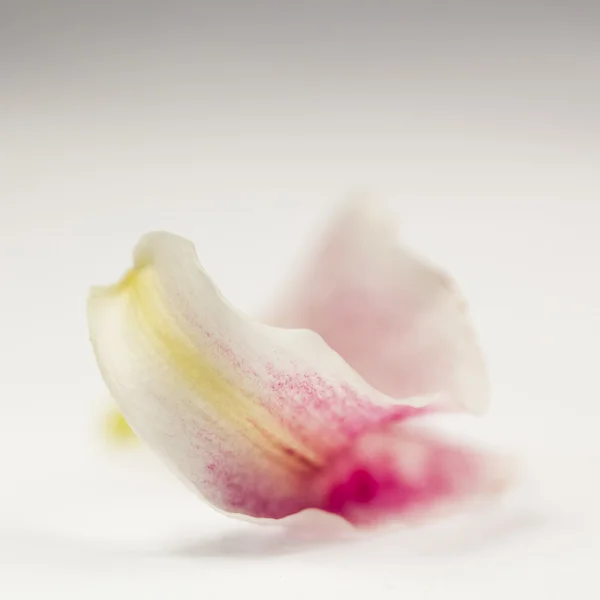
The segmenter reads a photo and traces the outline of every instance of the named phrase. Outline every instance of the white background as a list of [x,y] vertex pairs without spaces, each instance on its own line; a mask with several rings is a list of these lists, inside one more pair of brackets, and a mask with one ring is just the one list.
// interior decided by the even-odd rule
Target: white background
[[[264,598],[491,598],[597,598],[600,533],[598,338],[600,334],[600,237],[600,21],[585,6],[542,12],[521,7],[482,13],[463,3],[462,11],[401,11],[396,4],[257,9],[142,5],[116,11],[58,2],[49,7],[3,2],[0,12],[0,598],[221,598],[236,594]],[[309,239],[345,193],[363,188],[394,207],[409,243],[452,272],[468,297],[495,384],[492,413],[474,429],[519,455],[524,477],[509,497],[487,511],[409,531],[391,531],[335,545],[299,542],[281,531],[232,521],[204,506],[142,449],[118,451],[104,444],[100,424],[108,403],[87,342],[84,301],[90,284],[112,282],[128,265],[131,248],[143,232],[159,227],[193,238],[202,261],[228,297],[245,311],[259,311],[296,262]]]

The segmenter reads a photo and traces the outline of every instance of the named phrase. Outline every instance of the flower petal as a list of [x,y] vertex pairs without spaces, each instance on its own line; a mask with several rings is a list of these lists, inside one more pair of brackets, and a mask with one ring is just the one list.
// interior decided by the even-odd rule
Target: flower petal
[[[217,508],[254,517],[281,518],[311,507],[333,512],[359,525],[402,514],[415,505],[460,496],[455,487],[443,485],[407,504],[399,492],[389,493],[406,474],[396,465],[409,446],[420,445],[427,456],[456,455],[451,446],[440,446],[434,437],[415,439],[400,426],[410,418],[427,413],[436,396],[416,397],[394,400],[371,387],[316,333],[305,330],[286,330],[264,325],[241,314],[227,303],[199,265],[192,243],[166,232],[146,235],[134,251],[134,267],[114,286],[93,289],[87,304],[91,341],[104,379],[132,429],[166,461],[176,473]],[[479,492],[485,471],[475,459],[466,460],[475,467],[458,472],[467,483],[459,488]],[[378,485],[372,498],[365,498],[360,480],[343,488],[358,468]],[[446,477],[456,477],[458,469],[451,467]]]
[[132,429],[216,507],[253,516],[281,517],[314,504],[306,483],[327,459],[372,425],[398,420],[417,413],[430,398],[405,399],[400,405],[370,387],[314,332],[283,330],[260,324],[236,311],[225,301],[199,265],[191,242],[165,232],[146,235],[135,250],[133,267],[116,286],[93,289],[87,306],[91,338],[104,379]]
[[444,437],[421,418],[417,418],[377,428],[362,435],[351,447],[329,462],[314,481],[320,497],[322,510],[341,516],[355,525],[371,526],[394,517],[406,522],[417,520],[442,512],[446,512],[463,503],[495,494],[504,490],[512,479],[512,463],[505,458]]
[[393,218],[382,210],[359,200],[347,204],[325,236],[307,268],[267,317],[268,322],[279,327],[306,328],[315,331],[375,388],[395,398],[404,398],[435,393],[443,396],[445,404],[481,413],[488,407],[489,391],[484,361],[469,320],[465,302],[450,277],[414,255],[397,242]]
[[121,445],[130,444],[138,440],[123,415],[118,409],[112,407],[105,416],[104,429],[104,433],[109,441]]

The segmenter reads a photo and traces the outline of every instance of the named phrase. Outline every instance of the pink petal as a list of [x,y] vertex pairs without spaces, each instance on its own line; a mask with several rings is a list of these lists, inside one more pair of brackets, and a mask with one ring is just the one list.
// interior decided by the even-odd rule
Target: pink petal
[[324,237],[301,276],[290,286],[288,292],[267,316],[268,322],[281,327],[309,329],[315,331],[375,388],[395,398],[441,393],[445,404],[478,412],[486,410],[489,397],[488,382],[483,358],[469,320],[465,303],[453,281],[445,274],[418,258],[397,242],[393,218],[363,202],[351,202],[345,206]]
[[408,521],[421,519],[425,516],[449,510],[461,503],[502,491],[510,480],[511,473],[508,462],[490,453],[476,450],[468,445],[447,440],[430,428],[423,427],[420,418],[416,420],[375,429],[363,435],[349,448],[331,461],[316,479],[314,484],[319,491],[323,510],[339,515],[357,526],[374,525],[392,518]]

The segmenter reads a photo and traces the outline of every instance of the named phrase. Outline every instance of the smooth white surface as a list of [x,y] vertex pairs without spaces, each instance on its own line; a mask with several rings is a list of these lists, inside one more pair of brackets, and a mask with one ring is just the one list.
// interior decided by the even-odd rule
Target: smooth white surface
[[[556,26],[531,33],[526,27],[495,38],[463,31],[435,48],[416,35],[395,54],[382,47],[364,64],[356,47],[318,59],[322,50],[270,60],[258,50],[234,48],[209,57],[191,29],[184,36],[136,38],[118,30],[99,54],[95,41],[66,28],[60,49],[79,39],[78,50],[44,62],[44,47],[14,60],[3,81],[0,146],[0,598],[225,598],[235,595],[265,598],[474,598],[598,598],[600,411],[597,371],[600,307],[598,275],[600,204],[600,157],[597,70],[600,48],[592,30]],[[261,309],[336,200],[358,186],[373,191],[393,205],[412,244],[454,274],[468,299],[489,360],[494,389],[492,416],[470,429],[513,450],[524,462],[523,480],[506,500],[479,513],[409,531],[392,531],[341,544],[299,543],[280,531],[226,519],[203,505],[142,450],[117,452],[104,446],[98,429],[107,400],[86,339],[85,300],[89,284],[112,282],[128,265],[130,250],[143,232],[160,227],[195,239],[201,260],[227,296],[247,312]],[[334,62],[352,56],[346,69]]]

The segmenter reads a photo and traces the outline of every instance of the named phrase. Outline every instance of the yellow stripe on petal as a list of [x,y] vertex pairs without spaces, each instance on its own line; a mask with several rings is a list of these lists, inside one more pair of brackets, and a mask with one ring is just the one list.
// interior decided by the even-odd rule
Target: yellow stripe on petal
[[301,470],[318,468],[321,458],[312,450],[293,437],[270,413],[262,407],[258,399],[248,395],[228,381],[192,341],[169,311],[164,298],[161,281],[151,261],[141,259],[116,285],[105,288],[94,288],[92,298],[113,297],[126,303],[131,318],[135,320],[140,331],[164,363],[174,370],[180,379],[193,389],[198,399],[197,403],[189,409],[202,412],[204,404],[216,415],[230,424],[243,436],[278,461]]

